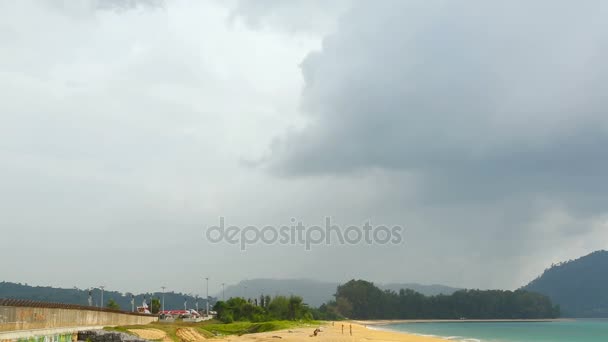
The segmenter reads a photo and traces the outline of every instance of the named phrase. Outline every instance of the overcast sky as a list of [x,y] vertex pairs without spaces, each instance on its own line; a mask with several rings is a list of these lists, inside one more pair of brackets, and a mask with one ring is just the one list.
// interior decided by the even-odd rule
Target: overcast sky
[[[218,291],[220,282],[233,283],[249,278],[310,278],[337,282],[356,277],[381,282],[438,283],[461,287],[514,289],[533,279],[551,264],[608,247],[608,26],[606,1],[390,1],[306,0],[196,1],[124,0],[38,1],[0,1],[0,280],[80,288],[103,284],[116,291],[157,291],[163,284],[172,290],[203,293],[203,276],[210,276],[210,292]],[[365,223],[406,226],[403,245],[318,246],[307,252],[301,246],[255,245],[244,251],[230,244],[210,244],[204,237],[205,228],[218,223],[221,215],[230,225],[283,225],[295,218],[307,225],[322,224],[327,215],[343,227]]]

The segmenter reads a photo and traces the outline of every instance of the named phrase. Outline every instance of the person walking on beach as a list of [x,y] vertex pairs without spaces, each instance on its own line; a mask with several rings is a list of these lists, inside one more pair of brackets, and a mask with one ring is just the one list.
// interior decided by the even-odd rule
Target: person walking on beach
[[342,327],[342,334],[344,334],[344,325],[343,323],[341,329]]
[[349,325],[350,331],[350,336],[352,336],[352,324]]

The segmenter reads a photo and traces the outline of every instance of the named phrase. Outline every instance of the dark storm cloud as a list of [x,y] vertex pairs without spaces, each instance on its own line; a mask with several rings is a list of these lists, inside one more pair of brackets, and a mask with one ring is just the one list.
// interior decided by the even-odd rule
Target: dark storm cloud
[[343,174],[373,168],[402,170],[416,174],[423,180],[428,195],[437,198],[482,200],[519,192],[548,194],[565,193],[575,196],[593,192],[601,194],[607,190],[602,178],[608,172],[607,151],[608,68],[604,62],[608,57],[608,25],[603,22],[608,6],[599,0],[578,4],[566,1],[508,2],[381,1],[373,3],[361,1],[343,18],[336,33],[326,38],[320,51],[310,54],[302,64],[305,86],[302,105],[311,123],[303,131],[291,132],[274,146],[275,170],[286,175]]

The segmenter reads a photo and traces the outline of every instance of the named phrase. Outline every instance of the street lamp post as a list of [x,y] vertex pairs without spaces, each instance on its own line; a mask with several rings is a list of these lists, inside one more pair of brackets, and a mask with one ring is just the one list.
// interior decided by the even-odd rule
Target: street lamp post
[[103,285],[100,286],[101,292],[101,300],[100,307],[102,308],[104,307],[104,303],[103,299],[104,291],[105,286]]
[[162,293],[162,310],[164,313],[165,309],[165,303],[164,296],[166,287],[164,286],[161,287],[161,288],[163,292]]
[[206,315],[209,316],[209,296],[208,291],[209,277],[204,278],[206,279]]

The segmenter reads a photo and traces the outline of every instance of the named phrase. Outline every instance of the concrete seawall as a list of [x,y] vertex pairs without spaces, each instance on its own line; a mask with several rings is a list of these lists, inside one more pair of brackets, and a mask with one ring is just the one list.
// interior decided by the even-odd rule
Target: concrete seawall
[[62,330],[76,330],[80,327],[100,327],[107,326],[148,324],[157,320],[156,316],[83,306],[12,300],[0,300],[0,340],[7,336],[32,336],[37,331]]

